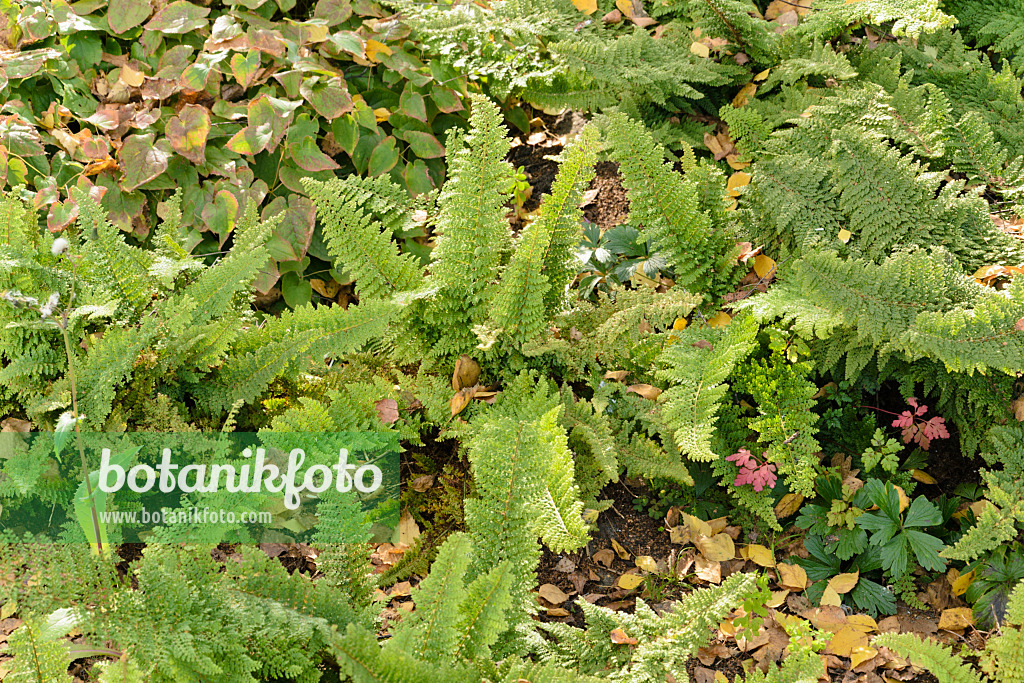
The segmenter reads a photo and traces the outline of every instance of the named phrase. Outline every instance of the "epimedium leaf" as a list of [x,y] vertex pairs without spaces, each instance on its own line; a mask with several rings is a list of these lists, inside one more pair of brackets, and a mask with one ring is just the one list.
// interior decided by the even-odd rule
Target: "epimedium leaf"
[[283,296],[289,307],[294,308],[309,304],[312,296],[312,286],[308,281],[304,280],[295,272],[288,272],[283,275],[281,279],[281,287]]
[[152,7],[149,0],[111,0],[108,7],[107,18],[110,29],[116,34],[121,34],[139,25],[151,15]]
[[336,143],[351,157],[359,140],[359,126],[351,114],[346,114],[334,120],[331,124],[331,129]]
[[345,81],[339,77],[330,78],[326,83],[311,79],[304,81],[300,87],[300,93],[322,117],[328,120],[333,120],[353,109],[353,102]]
[[368,171],[371,176],[378,176],[388,172],[398,163],[399,155],[396,145],[396,139],[392,136],[387,136],[376,145],[371,154],[369,160]]
[[402,112],[411,118],[424,122],[428,121],[424,97],[419,93],[406,89],[402,94],[400,100],[400,108]]
[[340,51],[360,58],[365,60],[365,46],[362,38],[357,34],[351,31],[339,31],[329,36],[328,40],[330,44]]
[[307,136],[290,146],[290,156],[300,168],[312,172],[337,169],[340,167],[330,157],[322,152],[317,145],[316,138],[312,136]]
[[244,55],[241,53],[236,53],[231,57],[230,66],[234,77],[238,84],[247,89],[252,83],[261,61],[261,53],[257,50],[251,49]]
[[351,4],[349,0],[319,0],[314,11],[314,17],[325,20],[328,26],[333,26],[343,23],[351,17],[352,13]]
[[424,159],[441,157],[445,155],[445,148],[432,134],[419,131],[405,131],[405,138],[413,152],[416,156]]
[[205,149],[207,140],[211,127],[209,112],[206,108],[199,105],[189,104],[184,106],[177,116],[171,118],[166,125],[165,133],[173,149],[187,159],[197,164],[205,164]]
[[201,217],[208,229],[218,235],[222,245],[234,227],[238,216],[239,204],[237,199],[229,190],[219,190],[215,196],[213,201],[202,208]]
[[118,162],[124,172],[123,188],[128,191],[133,190],[162,174],[167,168],[170,154],[158,144],[154,144],[154,133],[149,133],[142,135],[133,135],[126,140],[118,154]]
[[311,243],[315,226],[316,208],[312,201],[305,197],[293,196],[286,200],[282,197],[277,197],[261,211],[262,220],[266,221],[280,213],[284,215],[266,245],[271,257],[276,261],[297,261],[305,257]]
[[158,12],[145,26],[146,30],[167,34],[185,34],[203,28],[208,23],[206,19],[210,12],[209,8],[193,4],[184,0],[177,0]]
[[439,86],[435,86],[431,94],[431,99],[440,111],[444,113],[451,113],[463,110],[464,107],[457,94],[454,90]]
[[407,165],[403,170],[402,175],[403,179],[410,194],[414,196],[427,193],[434,189],[426,164],[422,160],[418,159]]
[[12,156],[29,157],[45,154],[41,139],[36,129],[16,114],[5,116],[0,116],[0,144],[4,145]]

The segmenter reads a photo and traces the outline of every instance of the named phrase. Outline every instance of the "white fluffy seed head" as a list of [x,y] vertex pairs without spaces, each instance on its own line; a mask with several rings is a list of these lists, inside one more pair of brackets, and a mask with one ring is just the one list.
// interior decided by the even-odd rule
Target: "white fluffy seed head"
[[62,237],[54,240],[54,241],[51,247],[51,251],[54,256],[59,256],[65,253],[69,247],[69,241]]

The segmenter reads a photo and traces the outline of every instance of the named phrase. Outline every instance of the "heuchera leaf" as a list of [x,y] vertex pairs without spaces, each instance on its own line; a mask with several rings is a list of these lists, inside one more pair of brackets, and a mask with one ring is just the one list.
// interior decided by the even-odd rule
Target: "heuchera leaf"
[[205,18],[209,15],[211,9],[193,4],[184,0],[180,0],[172,3],[160,11],[144,26],[148,30],[166,34],[183,34],[191,32],[206,26],[207,22]]
[[118,161],[124,172],[123,189],[130,191],[157,177],[166,171],[170,154],[159,146],[154,144],[154,133],[142,135],[135,135],[127,138],[118,154]]
[[173,149],[187,159],[197,164],[203,164],[205,160],[205,149],[207,140],[211,127],[209,112],[206,108],[199,105],[189,104],[184,106],[177,116],[171,118],[166,125],[165,133]]
[[108,7],[107,20],[111,30],[116,34],[121,34],[139,25],[149,17],[152,12],[152,8],[149,0],[111,0]]

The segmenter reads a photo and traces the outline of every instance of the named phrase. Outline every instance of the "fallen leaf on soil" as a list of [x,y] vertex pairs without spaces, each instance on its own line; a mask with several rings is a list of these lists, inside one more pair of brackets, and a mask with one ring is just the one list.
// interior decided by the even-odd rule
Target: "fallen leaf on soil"
[[859,578],[859,571],[851,573],[841,573],[828,580],[828,587],[832,589],[838,594],[844,594],[850,592],[857,585]]
[[942,611],[938,625],[939,629],[954,630],[962,630],[974,624],[973,614],[971,608],[967,607],[958,607],[956,608],[950,608]]
[[575,571],[577,567],[576,563],[567,557],[563,557],[555,564],[554,570],[563,573],[569,574]]
[[921,470],[917,469],[911,469],[910,471],[913,479],[919,482],[926,484],[936,484],[937,482],[932,476],[925,472]]
[[617,645],[626,644],[634,645],[638,643],[636,639],[629,636],[620,628],[615,628],[610,633],[610,638],[612,643]]
[[[1011,403],[1011,409],[1016,420],[1020,421],[1024,421],[1024,396],[1021,396]],[[1020,325],[1024,320],[1023,318],[1022,320],[1018,322],[1018,329],[1024,330],[1024,325]]]
[[950,574],[957,571],[957,575],[949,578],[951,586],[951,591],[953,595],[958,596],[963,595],[974,580],[975,576],[975,571],[973,570],[964,574],[960,574],[956,569],[951,569]]
[[420,536],[420,530],[415,520],[409,511],[405,510],[400,517],[399,529],[400,533],[400,542],[408,545],[412,545],[413,541]]
[[825,607],[826,605],[840,607],[842,603],[842,600],[840,596],[831,586],[826,586],[820,599],[820,604]]
[[695,544],[703,556],[712,561],[723,561],[732,559],[735,555],[735,547],[731,538],[726,534],[718,534],[710,537],[698,537]]
[[618,371],[607,371],[604,376],[604,379],[608,380],[621,381],[630,373],[626,370],[620,370]]
[[747,555],[748,559],[752,561],[759,566],[769,568],[776,566],[775,557],[771,550],[762,545],[754,544],[746,546]]
[[879,651],[869,646],[859,646],[851,649],[851,665],[850,663],[851,668],[855,668],[868,661],[874,659],[878,652]]
[[631,590],[635,589],[644,583],[644,578],[638,574],[624,574],[619,577],[616,585],[620,588],[626,590]]
[[781,587],[795,591],[802,591],[807,585],[807,578],[805,570],[800,565],[788,564],[779,564],[777,567],[779,577],[778,582]]
[[625,560],[630,559],[631,555],[619,542],[614,539],[611,540],[612,547],[620,559]]
[[603,565],[607,568],[610,568],[614,560],[615,555],[611,549],[603,549],[594,553],[593,558],[595,561]]
[[838,232],[837,237],[840,241],[847,244],[852,237],[852,232],[844,228]]
[[786,493],[776,505],[774,510],[777,518],[782,519],[795,514],[799,509],[804,499],[803,495],[796,493]]
[[546,614],[551,617],[567,617],[570,615],[569,611],[563,608],[557,607],[551,607],[546,609]]
[[569,596],[556,586],[549,583],[547,583],[540,586],[538,590],[539,596],[548,602],[554,605],[559,605],[565,602]]
[[894,616],[883,618],[878,624],[878,629],[880,633],[884,633],[893,632],[898,633],[900,630],[900,625],[898,617]]
[[650,573],[657,573],[658,569],[656,560],[650,556],[638,556],[635,560],[635,565],[639,568]]
[[771,258],[763,254],[760,254],[755,257],[753,268],[758,277],[762,279],[774,277],[776,269],[776,262]]
[[696,538],[702,536],[709,536],[713,535],[712,529],[708,523],[690,514],[683,513],[682,516],[690,532],[692,538]]
[[587,15],[592,14],[598,10],[597,0],[572,0],[575,7],[581,12]]
[[694,564],[695,575],[701,580],[716,584],[720,583],[722,579],[721,574],[721,563],[717,561],[713,561],[701,556],[696,556]]
[[0,432],[5,433],[17,432],[18,433],[28,433],[31,431],[32,423],[27,420],[22,420],[17,418],[9,417],[0,422]]
[[766,602],[766,606],[772,608],[777,608],[785,604],[786,599],[789,594],[789,590],[782,590],[780,591],[772,591],[772,597]]
[[840,629],[833,637],[830,642],[826,651],[828,653],[843,657],[850,657],[854,648],[864,647],[868,647],[868,637],[866,633],[851,626],[847,626]]
[[[727,191],[729,196],[736,197],[740,195],[740,188],[748,186],[752,178],[751,174],[744,171],[738,171],[730,176],[727,182]],[[756,86],[752,84],[747,84],[753,86],[756,90]]]
[[731,321],[731,316],[724,312],[720,312],[707,320],[707,325],[712,328],[719,328],[727,326]]
[[462,354],[455,364],[452,379],[452,388],[456,391],[475,385],[481,373],[481,368],[477,361],[473,359],[466,354]]
[[411,584],[408,580],[394,584],[388,592],[389,597],[393,598],[398,597],[403,597],[411,595]]

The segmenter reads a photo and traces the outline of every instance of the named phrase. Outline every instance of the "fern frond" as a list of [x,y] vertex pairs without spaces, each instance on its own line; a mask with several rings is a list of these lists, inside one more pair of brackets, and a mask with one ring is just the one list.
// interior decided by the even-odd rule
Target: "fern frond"
[[924,639],[914,634],[883,633],[875,637],[873,643],[877,646],[884,646],[903,657],[907,657],[914,665],[925,669],[937,677],[940,683],[983,683],[982,677],[947,648],[929,639]]

